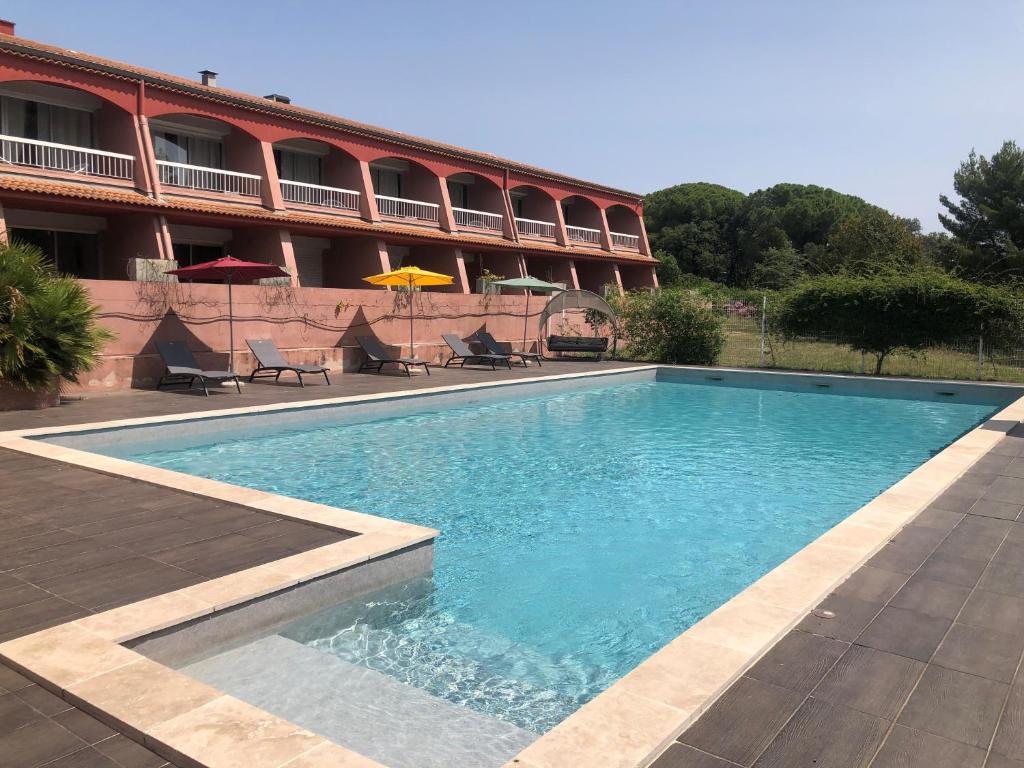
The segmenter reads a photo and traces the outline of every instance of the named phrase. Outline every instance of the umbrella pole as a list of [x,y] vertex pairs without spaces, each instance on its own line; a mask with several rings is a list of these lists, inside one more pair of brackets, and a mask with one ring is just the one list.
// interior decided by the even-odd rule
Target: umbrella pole
[[232,283],[231,276],[229,273],[227,277],[228,292],[229,314],[229,364],[228,371],[234,372],[233,360],[234,352],[233,329],[233,317],[232,294]]
[[413,322],[414,324],[413,307],[413,281],[411,275],[409,278],[409,286],[410,306],[409,313],[410,335],[410,357],[415,359],[414,346],[414,329]]
[[524,317],[524,329],[523,348],[523,352],[527,352],[527,340],[529,316],[530,289],[526,289],[526,309]]

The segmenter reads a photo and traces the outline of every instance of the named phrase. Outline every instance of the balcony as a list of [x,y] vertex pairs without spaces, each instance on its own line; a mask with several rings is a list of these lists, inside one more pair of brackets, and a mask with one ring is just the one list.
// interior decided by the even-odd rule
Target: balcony
[[597,245],[600,245],[600,230],[595,229],[568,225],[566,228],[568,239],[574,241]]
[[377,194],[376,197],[379,213],[384,216],[424,221],[436,223],[440,220],[438,214],[439,208],[438,204]]
[[203,191],[233,194],[242,196],[259,197],[261,177],[257,175],[242,173],[207,167],[197,166],[162,160],[157,160],[160,182],[164,185]]
[[518,233],[522,236],[528,237],[550,239],[555,239],[556,233],[556,225],[552,222],[516,217],[515,222]]
[[610,232],[613,247],[630,250],[639,251],[639,236],[616,232]]
[[500,232],[503,230],[503,219],[502,215],[476,210],[453,207],[454,220],[457,226],[462,227],[486,230]]
[[10,136],[0,136],[0,163],[65,172],[73,174],[127,180],[134,179],[134,156],[109,152],[82,147]]
[[312,206],[354,211],[359,211],[360,193],[356,191],[281,179],[280,184],[284,201]]

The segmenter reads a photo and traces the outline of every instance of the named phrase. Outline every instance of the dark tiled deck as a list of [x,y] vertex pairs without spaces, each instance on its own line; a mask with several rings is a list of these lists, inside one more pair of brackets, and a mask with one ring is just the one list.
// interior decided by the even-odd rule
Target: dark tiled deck
[[837,614],[832,619],[809,615],[729,690],[652,765],[658,768],[1024,768],[1024,545],[1024,429],[1019,427],[819,606]]
[[314,399],[373,394],[454,385],[630,367],[635,363],[581,361],[545,361],[542,368],[514,366],[512,370],[492,371],[488,368],[432,368],[432,375],[346,374],[336,375],[331,386],[310,380],[304,389],[293,382],[274,383],[266,379],[244,384],[242,394],[237,394],[234,388],[211,388],[211,396],[204,397],[201,390],[170,389],[162,391],[142,390],[94,396],[46,410],[0,413],[0,430],[24,429],[230,408],[305,401]]
[[[290,555],[344,538],[344,534],[167,489],[0,449],[0,642],[84,616]],[[420,388],[462,383],[611,368],[618,365],[569,362],[511,371],[443,370],[430,377],[343,375],[332,385],[286,386],[258,382],[244,387],[242,396],[223,389],[206,398],[194,393],[137,391],[89,398],[44,411],[0,413],[0,430],[52,426]],[[168,762],[0,663],[0,768],[156,768]]]

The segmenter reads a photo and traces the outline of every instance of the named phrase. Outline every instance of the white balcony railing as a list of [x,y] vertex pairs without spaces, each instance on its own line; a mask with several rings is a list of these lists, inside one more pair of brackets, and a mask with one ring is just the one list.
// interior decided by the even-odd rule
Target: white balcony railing
[[298,203],[313,206],[359,211],[359,203],[360,193],[356,191],[282,179],[280,181],[283,199],[287,202]]
[[242,173],[207,167],[197,166],[162,160],[157,160],[160,182],[165,185],[192,189],[257,197],[260,193],[261,176]]
[[10,136],[0,135],[0,163],[5,163],[66,172],[76,174],[130,180],[134,175],[134,156],[114,153],[88,148]]
[[410,218],[427,221],[438,222],[438,216],[439,204],[399,198],[376,194],[379,213],[383,215],[405,218]]
[[596,229],[586,228],[574,226],[567,226],[566,228],[568,237],[570,240],[594,244],[600,244],[600,230]]
[[454,220],[457,226],[483,229],[495,231],[502,231],[503,225],[503,215],[480,211],[453,207]]
[[520,235],[531,237],[555,238],[556,228],[555,223],[516,217],[515,220],[516,227]]
[[633,250],[639,250],[639,236],[623,233],[612,232],[610,233],[613,246]]

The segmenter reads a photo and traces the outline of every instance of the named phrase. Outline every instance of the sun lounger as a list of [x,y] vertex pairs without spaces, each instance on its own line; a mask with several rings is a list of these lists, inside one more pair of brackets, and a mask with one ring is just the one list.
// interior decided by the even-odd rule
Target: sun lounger
[[302,374],[320,374],[324,375],[326,383],[330,384],[328,373],[329,369],[321,365],[311,364],[302,364],[294,365],[287,362],[283,357],[272,340],[245,340],[258,364],[249,377],[250,383],[259,375],[262,379],[273,374],[276,382],[283,372],[291,371],[297,375],[300,386],[304,386]]
[[496,370],[496,363],[502,362],[511,370],[511,357],[506,354],[483,353],[479,354],[472,351],[467,342],[463,341],[457,334],[443,334],[442,338],[451,349],[453,354],[445,364],[446,368],[453,363],[459,363],[459,367],[464,367],[465,363],[489,365]]
[[391,363],[403,366],[407,376],[411,377],[410,366],[422,366],[429,377],[430,373],[428,362],[417,358],[399,357],[391,356],[378,339],[372,336],[358,336],[357,341],[365,354],[365,359],[358,372],[366,370],[373,370],[379,374],[384,364]]
[[204,370],[200,368],[192,353],[182,341],[168,341],[155,343],[165,366],[165,372],[158,383],[157,387],[158,391],[165,385],[188,383],[189,390],[198,379],[203,386],[204,394],[208,396],[207,382],[219,383],[225,381],[234,381],[237,390],[240,395],[239,375],[230,371],[220,371]]
[[508,355],[519,358],[525,365],[527,360],[535,360],[540,368],[542,356],[538,353],[530,352],[505,351],[494,337],[488,332],[482,331],[478,331],[475,336],[489,353],[499,355]]

